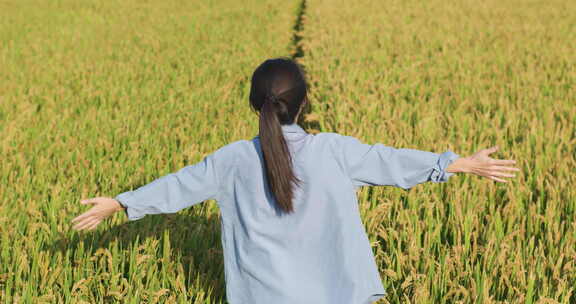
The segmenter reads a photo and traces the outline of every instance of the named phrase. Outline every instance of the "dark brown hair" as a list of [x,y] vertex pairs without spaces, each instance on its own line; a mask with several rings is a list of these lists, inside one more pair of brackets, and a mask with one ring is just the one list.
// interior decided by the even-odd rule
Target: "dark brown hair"
[[303,103],[308,102],[307,95],[308,88],[303,70],[296,62],[288,58],[282,57],[265,60],[254,72],[252,76],[249,100],[252,109],[259,112],[259,139],[264,159],[264,163],[268,184],[280,208],[287,213],[293,212],[292,200],[294,195],[292,185],[298,185],[302,182],[295,176],[292,167],[292,159],[285,139],[283,135],[281,125],[292,124]]

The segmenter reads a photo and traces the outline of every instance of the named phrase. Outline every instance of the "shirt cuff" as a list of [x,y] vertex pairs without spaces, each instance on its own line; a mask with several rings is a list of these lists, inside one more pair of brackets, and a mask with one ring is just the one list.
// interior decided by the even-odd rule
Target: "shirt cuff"
[[431,182],[444,182],[448,181],[449,177],[456,173],[452,172],[445,172],[446,168],[454,161],[460,157],[459,155],[449,150],[440,154],[438,160],[433,169],[431,177]]
[[113,198],[118,201],[125,208],[125,212],[127,216],[129,221],[132,221],[137,220],[143,218],[146,214],[140,211],[136,208],[134,208],[135,204],[134,202],[133,191],[128,191],[123,193],[117,195],[117,196]]

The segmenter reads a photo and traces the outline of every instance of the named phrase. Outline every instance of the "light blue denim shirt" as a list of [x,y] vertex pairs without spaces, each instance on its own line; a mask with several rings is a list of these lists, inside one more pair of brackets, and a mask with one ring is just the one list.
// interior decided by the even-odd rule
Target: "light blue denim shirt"
[[221,212],[221,226],[227,301],[231,304],[369,304],[386,295],[360,215],[356,192],[360,186],[390,185],[407,189],[424,182],[446,182],[451,174],[444,169],[459,156],[450,151],[439,154],[411,149],[397,149],[378,143],[371,145],[363,143],[354,137],[328,132],[309,134],[295,123],[281,126],[293,158],[294,173],[303,181],[301,188],[295,188],[294,213],[281,215],[266,182],[261,148],[258,135],[250,140],[239,140],[221,147],[198,162],[161,177],[137,189],[119,194],[115,198],[125,206],[129,220],[137,220],[148,214],[173,213],[209,199],[215,199]]

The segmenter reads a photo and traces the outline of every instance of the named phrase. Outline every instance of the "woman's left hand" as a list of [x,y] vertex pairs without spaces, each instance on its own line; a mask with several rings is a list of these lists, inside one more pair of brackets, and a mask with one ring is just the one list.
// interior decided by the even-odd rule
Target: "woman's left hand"
[[101,221],[117,212],[124,209],[120,203],[116,200],[112,198],[104,197],[97,197],[81,200],[80,203],[85,205],[90,204],[95,205],[89,210],[73,219],[72,218],[72,223],[77,223],[72,227],[77,230],[94,230]]
[[512,166],[516,163],[515,160],[500,160],[489,157],[489,154],[497,151],[499,147],[495,146],[490,148],[481,150],[471,156],[457,159],[449,165],[446,169],[447,172],[454,173],[460,172],[465,173],[469,173],[488,178],[495,181],[504,183],[508,182],[503,178],[510,178],[515,177],[514,173],[507,173],[511,171],[517,172],[521,169]]

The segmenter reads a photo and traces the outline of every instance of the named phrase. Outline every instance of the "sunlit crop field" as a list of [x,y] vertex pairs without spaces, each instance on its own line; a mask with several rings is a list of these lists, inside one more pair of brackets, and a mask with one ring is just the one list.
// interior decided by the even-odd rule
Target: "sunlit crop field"
[[228,142],[252,138],[258,131],[258,120],[248,107],[250,73],[265,59],[278,56],[295,56],[306,70],[311,87],[311,110],[300,123],[311,132],[335,132],[355,136],[366,142],[438,152],[449,149],[463,156],[496,144],[501,146],[496,158],[516,159],[523,172],[505,185],[471,176],[454,175],[447,184],[421,184],[408,191],[390,187],[364,187],[359,193],[362,215],[388,296],[378,303],[576,303],[576,5],[569,0],[535,1],[414,1],[410,0],[218,1],[76,1],[0,1],[0,281],[0,303],[226,303],[218,206],[211,200],[171,215],[153,215],[128,223],[124,214],[118,214],[91,232],[72,231],[70,220],[89,207],[78,204],[81,198],[117,195],[195,162]]

